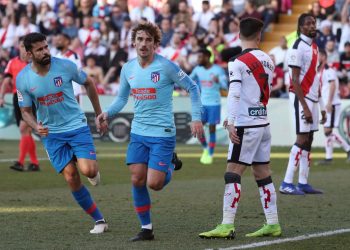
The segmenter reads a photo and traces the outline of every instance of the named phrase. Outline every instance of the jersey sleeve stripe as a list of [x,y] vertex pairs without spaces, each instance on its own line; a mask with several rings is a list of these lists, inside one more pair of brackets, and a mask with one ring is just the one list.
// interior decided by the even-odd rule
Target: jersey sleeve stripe
[[232,80],[228,83],[238,82],[241,83],[243,81],[239,80]]

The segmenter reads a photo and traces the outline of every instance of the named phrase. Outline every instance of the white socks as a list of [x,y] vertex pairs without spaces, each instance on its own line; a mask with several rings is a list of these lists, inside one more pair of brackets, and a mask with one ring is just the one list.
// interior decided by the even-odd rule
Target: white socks
[[277,198],[275,188],[273,184],[274,183],[269,183],[269,184],[262,186],[259,187],[260,198],[266,219],[267,224],[271,225],[272,224],[278,224],[277,203],[276,204]]
[[285,177],[284,180],[284,182],[289,183],[293,183],[294,171],[298,168],[302,152],[302,149],[295,145],[293,145],[291,149],[290,155]]
[[239,183],[229,183],[225,185],[225,190],[223,202],[223,217],[222,224],[234,224],[234,221],[237,209],[241,194],[241,184]]

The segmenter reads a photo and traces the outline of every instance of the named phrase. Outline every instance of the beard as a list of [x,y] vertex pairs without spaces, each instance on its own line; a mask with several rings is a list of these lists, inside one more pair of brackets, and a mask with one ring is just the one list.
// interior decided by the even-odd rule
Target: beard
[[40,60],[38,61],[37,62],[37,63],[43,66],[45,66],[49,64],[50,64],[51,60],[51,56],[49,55],[44,57]]

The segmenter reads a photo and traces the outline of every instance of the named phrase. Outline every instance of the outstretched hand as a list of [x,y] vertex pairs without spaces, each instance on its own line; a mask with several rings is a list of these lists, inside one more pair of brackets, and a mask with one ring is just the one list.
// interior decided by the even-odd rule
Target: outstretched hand
[[104,135],[108,130],[108,116],[107,112],[102,112],[102,113],[98,115],[95,119],[95,122],[97,130],[100,134],[100,135]]

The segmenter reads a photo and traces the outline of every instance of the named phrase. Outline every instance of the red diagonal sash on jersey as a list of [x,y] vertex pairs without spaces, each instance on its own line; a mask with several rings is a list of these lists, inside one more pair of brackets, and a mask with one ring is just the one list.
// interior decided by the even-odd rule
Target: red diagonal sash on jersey
[[6,28],[1,38],[0,43],[1,44],[3,44],[5,42],[7,34],[8,29]]
[[318,59],[318,55],[317,46],[315,42],[313,42],[311,48],[312,46],[312,57],[311,61],[310,66],[303,79],[300,84],[304,94],[305,95],[308,93],[314,81],[314,79],[316,75],[316,68]]
[[260,88],[261,96],[260,100],[263,105],[266,106],[268,102],[269,98],[270,92],[268,81],[268,74],[266,74],[265,70],[262,64],[253,54],[249,53],[246,53],[241,56],[240,55],[237,59],[244,63],[249,68]]

